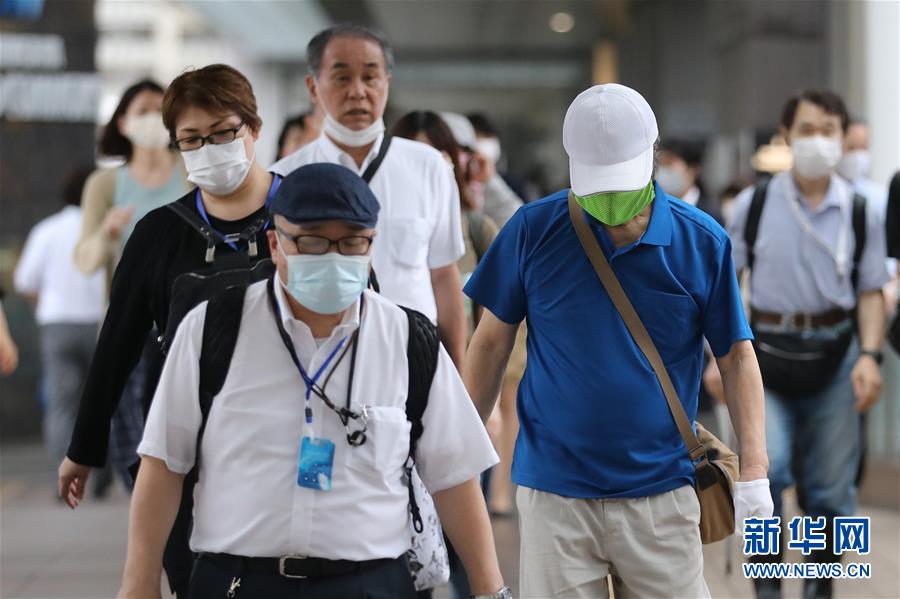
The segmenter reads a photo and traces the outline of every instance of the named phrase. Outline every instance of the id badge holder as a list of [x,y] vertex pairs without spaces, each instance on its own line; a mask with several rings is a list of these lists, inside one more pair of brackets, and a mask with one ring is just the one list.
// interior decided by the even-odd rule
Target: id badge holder
[[302,487],[322,491],[330,491],[332,482],[332,475],[335,447],[334,443],[328,439],[303,437],[300,451],[297,484]]

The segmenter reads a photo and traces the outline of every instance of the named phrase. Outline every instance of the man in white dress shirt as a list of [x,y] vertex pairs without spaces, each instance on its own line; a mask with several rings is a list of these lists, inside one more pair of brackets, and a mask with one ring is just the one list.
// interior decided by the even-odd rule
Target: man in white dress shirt
[[[178,507],[184,476],[198,463],[191,548],[198,556],[188,597],[416,597],[404,554],[410,547],[409,493],[402,476],[411,444],[406,405],[412,374],[407,357],[411,321],[404,310],[367,288],[379,203],[359,176],[339,165],[317,164],[302,167],[283,180],[272,207],[274,229],[267,234],[277,272],[272,279],[249,286],[233,322],[239,328],[225,381],[213,398],[204,427],[201,412],[201,355],[206,356],[204,324],[214,314],[209,302],[199,305],[182,320],[161,376],[138,452],[143,458],[132,501],[128,553],[120,597],[158,596],[163,548]],[[444,528],[465,563],[473,592],[488,597],[509,597],[499,571],[489,520],[479,485],[479,474],[498,460],[460,377],[441,347],[422,422],[422,432],[414,454],[417,471],[433,497]],[[419,322],[434,328],[419,314]]]
[[40,329],[41,358],[46,388],[47,407],[44,414],[43,431],[46,450],[52,463],[58,463],[65,455],[75,422],[79,399],[94,350],[99,326],[105,307],[105,274],[103,270],[88,276],[78,271],[73,262],[74,249],[81,232],[82,216],[79,204],[84,183],[91,170],[81,169],[69,174],[63,192],[66,207],[38,223],[30,232],[14,275],[15,290],[32,300],[35,307],[35,317]]
[[[428,145],[405,139],[391,138],[382,164],[368,182],[382,208],[378,230],[381,238],[373,253],[372,262],[382,294],[395,303],[420,311],[438,326],[442,340],[455,364],[461,366],[466,344],[466,321],[457,261],[465,252],[461,229],[459,194],[452,171],[439,153]],[[393,64],[393,51],[388,40],[380,33],[359,25],[339,24],[317,34],[307,46],[308,87],[314,102],[324,109],[323,133],[318,139],[273,165],[270,171],[285,175],[305,164],[324,162],[340,164],[363,176],[377,158],[385,141],[383,115],[387,101]]]

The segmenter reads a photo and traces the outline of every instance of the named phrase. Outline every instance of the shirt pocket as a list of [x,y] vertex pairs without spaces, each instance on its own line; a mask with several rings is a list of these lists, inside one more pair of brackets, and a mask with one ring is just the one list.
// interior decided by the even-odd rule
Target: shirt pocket
[[389,218],[389,241],[392,259],[399,264],[411,267],[423,265],[427,259],[430,233],[428,219],[421,217]]
[[635,292],[632,301],[636,309],[666,365],[672,365],[681,361],[698,348],[695,342],[700,334],[699,327],[699,307],[691,296],[651,290],[640,290]]
[[369,475],[378,475],[399,472],[408,457],[409,447],[410,424],[407,419],[405,409],[399,407],[367,406],[366,411],[368,415],[366,441],[362,445],[348,448],[346,464],[348,467]]

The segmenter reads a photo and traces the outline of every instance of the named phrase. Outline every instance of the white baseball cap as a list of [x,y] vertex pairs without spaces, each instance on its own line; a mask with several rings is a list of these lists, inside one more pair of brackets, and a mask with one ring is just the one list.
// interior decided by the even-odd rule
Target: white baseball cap
[[637,91],[619,84],[604,84],[591,87],[578,95],[567,110],[563,127],[563,145],[569,157],[571,187],[575,194],[583,196],[600,192],[637,190],[646,186],[651,179],[654,159],[654,145],[658,138],[658,128],[655,116],[650,106]]
[[459,145],[470,149],[474,149],[476,141],[476,133],[474,127],[466,116],[458,113],[445,111],[440,113],[440,117],[447,125],[453,135],[455,140]]

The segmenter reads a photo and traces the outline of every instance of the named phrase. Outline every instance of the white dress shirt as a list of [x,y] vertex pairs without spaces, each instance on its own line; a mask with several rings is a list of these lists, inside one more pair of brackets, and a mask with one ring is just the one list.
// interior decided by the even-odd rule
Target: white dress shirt
[[38,296],[36,319],[39,324],[84,324],[97,323],[102,320],[105,306],[105,268],[87,277],[78,270],[74,263],[74,249],[79,237],[82,223],[81,209],[76,206],[68,206],[59,212],[39,222],[30,232],[14,275],[15,290],[22,294]]
[[[466,252],[461,229],[459,191],[451,169],[438,151],[426,144],[394,136],[386,157],[370,183],[370,187],[382,206],[377,225],[379,240],[373,250],[372,263],[383,295],[395,303],[415,309],[437,323],[437,308],[429,271],[455,263]],[[339,164],[361,175],[378,153],[384,136],[377,139],[361,167],[324,134],[316,140],[274,164],[270,171],[284,176],[306,164],[323,162]]]
[[[355,560],[398,557],[410,547],[408,491],[400,476],[408,453],[410,425],[406,418],[408,321],[404,311],[372,291],[365,291],[361,321],[358,301],[328,339],[318,346],[307,325],[293,317],[277,280],[276,291],[284,326],[307,373],[315,373],[341,340],[360,328],[351,406],[358,413],[365,404],[369,419],[366,443],[351,448],[339,417],[314,395],[310,401],[314,420],[308,425],[304,417],[305,385],[278,332],[264,282],[248,287],[238,340],[225,385],[213,401],[201,448],[201,470],[195,491],[194,526],[190,545],[194,551],[268,557],[294,555]],[[427,489],[433,493],[470,480],[498,461],[482,423],[447,353],[442,348],[423,421],[424,431],[417,448],[417,469]],[[161,375],[138,453],[164,460],[171,471],[185,474],[193,465],[200,421],[198,364],[206,307],[205,302],[190,312],[181,323]],[[335,445],[332,484],[330,491],[313,490],[297,485],[299,451],[303,437],[329,438]],[[345,406],[350,366],[348,354],[329,381],[325,393],[336,405]]]

